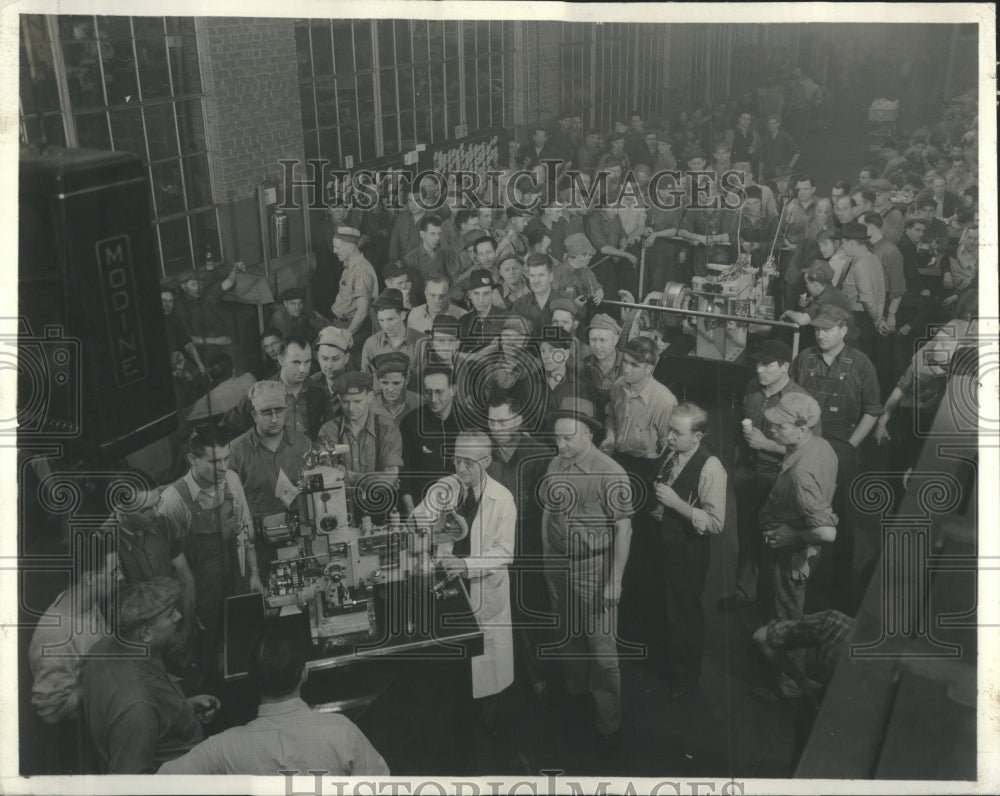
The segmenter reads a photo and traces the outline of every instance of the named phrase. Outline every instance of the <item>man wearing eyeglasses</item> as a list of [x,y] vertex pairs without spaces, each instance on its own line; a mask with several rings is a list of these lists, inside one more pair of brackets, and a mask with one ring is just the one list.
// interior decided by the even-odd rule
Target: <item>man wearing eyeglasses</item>
[[311,441],[302,433],[286,427],[285,420],[287,410],[284,385],[275,381],[259,381],[249,391],[254,427],[233,441],[229,466],[240,477],[251,512],[257,518],[285,511],[287,505],[275,494],[282,472],[289,483],[298,482],[303,466],[303,457],[311,448]]
[[454,470],[452,459],[456,437],[464,429],[455,402],[456,389],[454,371],[446,367],[428,366],[421,376],[424,404],[405,415],[400,422],[404,461],[410,465],[402,472],[400,489],[403,506],[409,514],[421,500],[428,485]]
[[473,699],[478,709],[478,721],[488,730],[495,726],[500,695],[514,680],[514,660],[509,581],[507,568],[513,559],[515,543],[516,507],[510,491],[487,474],[492,460],[490,438],[483,432],[463,432],[456,438],[453,459],[455,473],[464,488],[464,496],[457,508],[469,530],[464,538],[438,546],[435,552],[439,564],[451,579],[462,577],[469,583],[469,595],[474,614],[484,632],[484,653],[471,659]]

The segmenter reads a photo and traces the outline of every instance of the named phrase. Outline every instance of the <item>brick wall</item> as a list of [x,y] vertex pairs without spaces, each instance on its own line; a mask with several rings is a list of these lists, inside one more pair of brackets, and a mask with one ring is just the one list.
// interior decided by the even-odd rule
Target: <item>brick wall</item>
[[206,116],[215,185],[220,201],[227,201],[231,191],[236,200],[253,196],[254,186],[262,179],[280,180],[279,160],[304,157],[293,20],[282,19],[205,18],[200,20],[200,38],[206,105]]

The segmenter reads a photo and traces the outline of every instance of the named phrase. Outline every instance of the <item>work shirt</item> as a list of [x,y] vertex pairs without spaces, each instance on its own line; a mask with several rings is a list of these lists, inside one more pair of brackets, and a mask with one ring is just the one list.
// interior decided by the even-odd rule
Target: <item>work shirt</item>
[[372,412],[380,415],[393,422],[398,426],[399,422],[405,414],[421,405],[422,400],[418,393],[405,389],[398,403],[391,405],[386,402],[382,391],[373,395]]
[[329,321],[317,312],[304,308],[298,318],[292,317],[283,306],[275,310],[270,321],[270,328],[276,331],[283,340],[292,337],[300,337],[311,342],[321,330],[329,325]]
[[453,457],[455,441],[462,428],[457,412],[456,402],[453,402],[450,412],[443,420],[425,404],[404,416],[399,425],[402,442],[403,460],[414,465],[401,475],[401,494],[409,494],[417,505],[421,502],[425,487],[444,476],[454,473]]
[[507,316],[495,310],[491,306],[491,311],[485,316],[474,310],[469,312],[459,320],[459,337],[463,342],[472,341],[480,343],[480,347],[494,340],[500,333]]
[[530,292],[517,299],[512,306],[512,312],[528,320],[532,327],[532,334],[536,337],[541,336],[543,327],[551,323],[552,312],[550,306],[551,300],[556,297],[554,290],[550,289],[549,294],[540,306],[534,293]]
[[825,437],[847,441],[863,415],[879,416],[882,412],[877,372],[868,358],[862,351],[846,345],[828,366],[818,347],[811,347],[799,353],[790,369],[790,377],[810,393],[819,402],[822,412],[821,418]]
[[450,250],[440,245],[432,251],[428,251],[422,243],[406,253],[403,259],[404,264],[417,271],[424,282],[434,278],[445,276],[451,279],[461,271],[457,256]]
[[586,217],[584,224],[586,235],[597,252],[592,259],[592,263],[601,256],[603,248],[608,246],[620,250],[625,234],[620,217],[617,213],[609,218],[600,210],[595,210]]
[[[527,521],[537,521],[541,519],[542,508],[535,496],[535,487],[542,479],[554,454],[553,447],[524,432],[519,432],[508,445],[501,445],[494,440],[492,448],[492,459],[487,471],[489,475],[508,489],[514,497],[518,508],[517,516],[520,525]],[[540,538],[537,545],[525,545],[525,536],[519,529],[516,555],[541,555]]]
[[553,274],[552,291],[555,295],[575,299],[581,295],[589,299],[594,297],[601,286],[593,272],[589,267],[585,266],[578,268],[573,267],[568,261],[564,260],[553,266]]
[[422,242],[419,233],[419,223],[424,215],[422,211],[416,218],[407,208],[396,215],[390,234],[388,258],[390,262],[400,259],[407,253]]
[[[393,342],[385,331],[380,331],[372,335],[365,341],[361,355],[361,371],[370,374],[373,378],[374,390],[380,391],[372,362],[379,354],[401,352],[407,355],[412,366],[418,359],[418,342],[426,338],[424,334],[412,328],[406,328],[402,339],[398,344]],[[411,373],[415,370],[411,367]]]
[[176,301],[172,314],[177,316],[191,335],[201,338],[226,336],[230,334],[228,321],[216,303],[203,297],[191,298],[181,292]]
[[41,718],[50,724],[76,716],[82,697],[82,673],[85,657],[98,642],[110,636],[112,632],[97,603],[87,606],[79,615],[74,611],[78,607],[67,591],[60,593],[41,618],[32,635],[28,652],[33,680],[30,700]]
[[906,289],[906,284],[902,254],[897,246],[886,238],[882,238],[872,248],[872,252],[879,260],[883,267],[887,297],[887,301],[902,297]]
[[[712,535],[721,533],[724,525],[726,512],[726,495],[728,476],[721,462],[716,456],[708,455],[698,476],[697,495],[685,495],[678,492],[679,497],[693,507],[690,523],[699,532]],[[670,465],[662,474],[667,485],[673,487],[675,482],[698,450],[700,445],[689,451],[672,457],[668,455],[664,463]],[[662,519],[664,506],[655,500],[655,493],[653,499],[655,503],[652,514],[657,519]]]
[[779,473],[766,502],[758,514],[762,531],[771,530],[785,524],[799,530],[824,526],[837,526],[838,519],[832,508],[832,501],[835,490],[838,465],[837,456],[830,444],[824,439],[814,435],[807,441],[786,455],[782,462]]
[[793,157],[800,152],[798,146],[788,133],[779,129],[777,135],[772,135],[769,130],[763,135],[760,150],[760,156],[764,163],[772,169],[777,166],[790,165]]
[[168,674],[159,658],[150,656],[146,651],[121,644],[116,638],[107,638],[93,648],[94,658],[85,665],[83,677],[85,714],[95,749],[101,762],[102,772],[110,774],[152,774],[162,764],[187,752],[204,738],[201,725],[179,686]]
[[[411,310],[408,315],[407,322],[407,326],[411,329],[426,335],[430,334],[431,329],[434,317],[430,313],[426,304],[423,304]],[[450,302],[447,309],[442,313],[458,319],[462,318],[468,311]]]
[[350,321],[354,316],[357,310],[358,301],[363,298],[375,299],[378,291],[378,285],[376,275],[372,266],[360,251],[356,250],[345,261],[337,295],[331,310],[336,319],[343,321]]
[[766,636],[767,643],[772,649],[790,651],[814,648],[826,681],[833,676],[837,663],[847,650],[850,636],[854,626],[854,619],[836,610],[829,609],[820,612],[807,614],[798,619],[780,620],[773,620],[767,625]]
[[[559,456],[553,458],[538,489],[543,505],[542,528],[548,547],[555,555],[582,558],[611,551],[614,541],[615,524],[618,520],[627,519],[633,514],[629,481],[624,469],[611,458],[593,446],[572,461]],[[560,500],[561,485],[570,487],[573,500]]]
[[520,284],[512,288],[505,282],[502,282],[493,292],[493,306],[501,310],[509,311],[513,311],[514,303],[523,296],[530,294],[530,289],[526,281],[522,280]]
[[173,312],[164,316],[164,325],[166,329],[167,342],[169,351],[179,351],[184,352],[185,347],[192,342],[190,334],[183,321],[177,313]]
[[852,311],[857,312],[866,312],[875,324],[882,317],[885,301],[885,279],[884,270],[880,261],[871,251],[866,251],[856,257],[849,266],[840,288]]
[[[225,500],[226,486],[232,496],[236,527],[252,529],[252,515],[239,476],[230,468],[226,473],[224,483],[207,487],[203,487],[196,482],[190,469],[183,478],[193,499],[202,509],[209,510],[221,507]],[[157,511],[180,529],[181,533],[186,536],[192,519],[191,512],[187,504],[174,485],[169,485],[162,491]]]
[[894,244],[898,243],[903,232],[905,220],[903,212],[899,208],[892,205],[889,205],[883,209],[873,208],[882,215],[883,220],[882,233],[885,239]]
[[665,449],[669,419],[678,402],[672,392],[651,376],[642,389],[635,392],[620,380],[611,388],[606,417],[606,424],[608,431],[615,434],[615,452],[648,459],[656,458]]
[[384,760],[354,723],[341,714],[313,711],[300,697],[283,701],[259,705],[257,718],[245,725],[232,728],[210,737],[183,756],[164,764],[157,773],[174,775],[209,774],[272,776],[281,771],[305,772],[322,770],[326,776],[384,776],[390,773]]
[[403,467],[402,441],[399,429],[394,422],[382,416],[370,411],[364,424],[356,435],[351,429],[349,423],[345,418],[328,422],[321,428],[318,442],[331,446],[344,443],[350,449],[342,457],[343,463],[348,472],[348,482],[355,481],[358,474],[377,472],[384,472],[388,467]]
[[581,380],[588,383],[595,392],[598,404],[597,409],[602,410],[609,400],[611,389],[620,378],[622,370],[623,355],[622,351],[616,351],[610,368],[605,372],[594,354],[590,354],[582,358]]
[[117,552],[125,583],[136,583],[156,577],[175,577],[173,562],[183,551],[183,533],[165,517],[152,510],[138,515],[128,515],[121,519],[113,516],[105,525],[105,529],[117,531]]
[[[748,381],[744,394],[741,418],[752,420],[753,427],[763,432],[770,440],[775,441],[771,433],[771,424],[764,416],[765,411],[778,405],[784,395],[797,393],[809,395],[808,391],[790,379],[782,388],[768,396],[755,377]],[[739,437],[738,454],[739,464],[760,470],[773,471],[778,469],[784,457],[783,454],[751,448],[744,442],[741,433]],[[817,423],[812,432],[817,436],[822,436],[822,426]]]
[[309,438],[301,433],[284,428],[277,449],[272,451],[264,445],[261,436],[255,427],[233,441],[231,447],[230,468],[239,476],[252,514],[261,517],[284,512],[286,507],[283,501],[274,495],[280,471],[294,484],[301,478],[305,455],[312,447]]

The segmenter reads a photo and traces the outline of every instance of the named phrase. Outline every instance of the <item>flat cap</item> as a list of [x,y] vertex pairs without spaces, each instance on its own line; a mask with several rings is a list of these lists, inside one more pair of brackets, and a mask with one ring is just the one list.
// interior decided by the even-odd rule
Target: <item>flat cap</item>
[[656,364],[659,358],[659,354],[655,342],[647,337],[637,337],[622,347],[621,348],[622,353],[634,359],[640,363]]
[[564,241],[564,245],[567,255],[571,257],[578,256],[585,254],[593,254],[597,251],[585,234],[581,233],[575,233],[568,236]]
[[588,327],[588,331],[593,330],[604,330],[609,331],[620,337],[623,331],[620,326],[609,314],[601,313],[593,317]]
[[383,291],[376,299],[374,303],[374,309],[379,310],[390,309],[397,310],[401,312],[405,310],[405,306],[402,293],[398,289],[390,288]]
[[797,425],[813,428],[821,418],[821,411],[818,402],[810,395],[799,392],[785,393],[777,405],[765,410],[764,414],[766,419],[773,423],[782,424],[791,422]]
[[201,273],[196,270],[191,269],[181,273],[177,279],[179,284],[189,281],[204,281]]
[[525,208],[521,208],[513,206],[507,206],[505,213],[508,219],[516,217],[533,217],[533,212]]
[[257,382],[252,386],[248,393],[248,397],[254,410],[259,411],[274,408],[285,408],[287,404],[286,398],[287,390],[280,381],[266,380]]
[[550,300],[549,307],[551,311],[562,310],[570,313],[573,318],[579,318],[580,306],[574,301],[568,298],[561,297]]
[[834,282],[835,274],[833,267],[827,262],[823,260],[817,260],[803,272],[804,277],[811,281],[818,282],[822,284],[830,285]]
[[785,343],[779,340],[765,340],[753,353],[749,354],[749,358],[753,361],[760,363],[767,364],[778,361],[781,361],[790,363],[793,359],[791,348]]
[[851,313],[847,310],[841,307],[830,304],[825,304],[821,309],[817,316],[812,319],[812,325],[817,328],[830,328],[837,325],[844,325],[851,329],[854,327],[854,319]]
[[280,294],[279,299],[280,301],[303,300],[305,299],[305,290],[298,287],[293,287],[285,290]]
[[118,625],[120,630],[128,630],[136,628],[150,621],[176,604],[182,593],[180,581],[170,577],[155,577],[144,581],[123,586],[119,594],[118,605]]
[[334,381],[333,388],[340,396],[353,395],[358,395],[372,390],[372,380],[369,374],[356,371],[347,371],[339,375]]
[[876,192],[886,193],[894,191],[895,189],[891,182],[886,179],[878,179],[871,182],[870,188]]
[[469,291],[485,287],[493,288],[495,285],[491,272],[485,269],[477,269],[471,272],[469,277],[467,290]]
[[460,327],[458,319],[451,315],[442,313],[435,316],[432,322],[431,332],[438,334],[446,334],[457,337],[459,336]]
[[780,179],[786,179],[791,177],[792,173],[791,167],[787,166],[779,166],[775,168],[774,177],[775,180]]
[[330,345],[338,348],[345,352],[349,351],[353,343],[352,335],[344,329],[332,325],[324,328],[319,332],[316,342],[317,347],[321,345]]
[[355,228],[347,226],[338,226],[334,234],[334,237],[350,242],[356,243],[360,240],[361,234],[359,230]]
[[399,373],[406,374],[409,372],[410,360],[406,353],[400,352],[388,352],[374,356],[372,362],[378,377],[382,377],[391,373]]

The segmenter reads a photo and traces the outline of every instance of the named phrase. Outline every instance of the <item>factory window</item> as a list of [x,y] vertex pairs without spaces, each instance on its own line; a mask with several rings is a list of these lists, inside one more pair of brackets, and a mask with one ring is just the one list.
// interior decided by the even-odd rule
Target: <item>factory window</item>
[[217,259],[221,253],[206,143],[201,82],[194,22],[191,18],[103,16],[60,16],[22,15],[20,45],[20,130],[22,143],[39,147],[64,146],[131,152],[138,156],[146,167],[160,263],[164,276],[175,274],[203,261],[209,249]]
[[435,143],[455,137],[455,128],[465,123],[469,131],[505,123],[509,71],[512,66],[513,22],[469,22],[414,20],[300,20],[295,27],[306,156],[327,158],[336,165],[354,165],[380,157],[413,150],[417,144]]
[[666,113],[664,93],[667,84],[666,75],[668,33],[662,25],[631,23],[608,23],[597,26],[591,24],[563,22],[560,46],[560,75],[561,107],[581,115],[586,126],[604,133],[611,131],[615,121],[626,121],[631,110],[637,107],[645,116],[654,117]]

